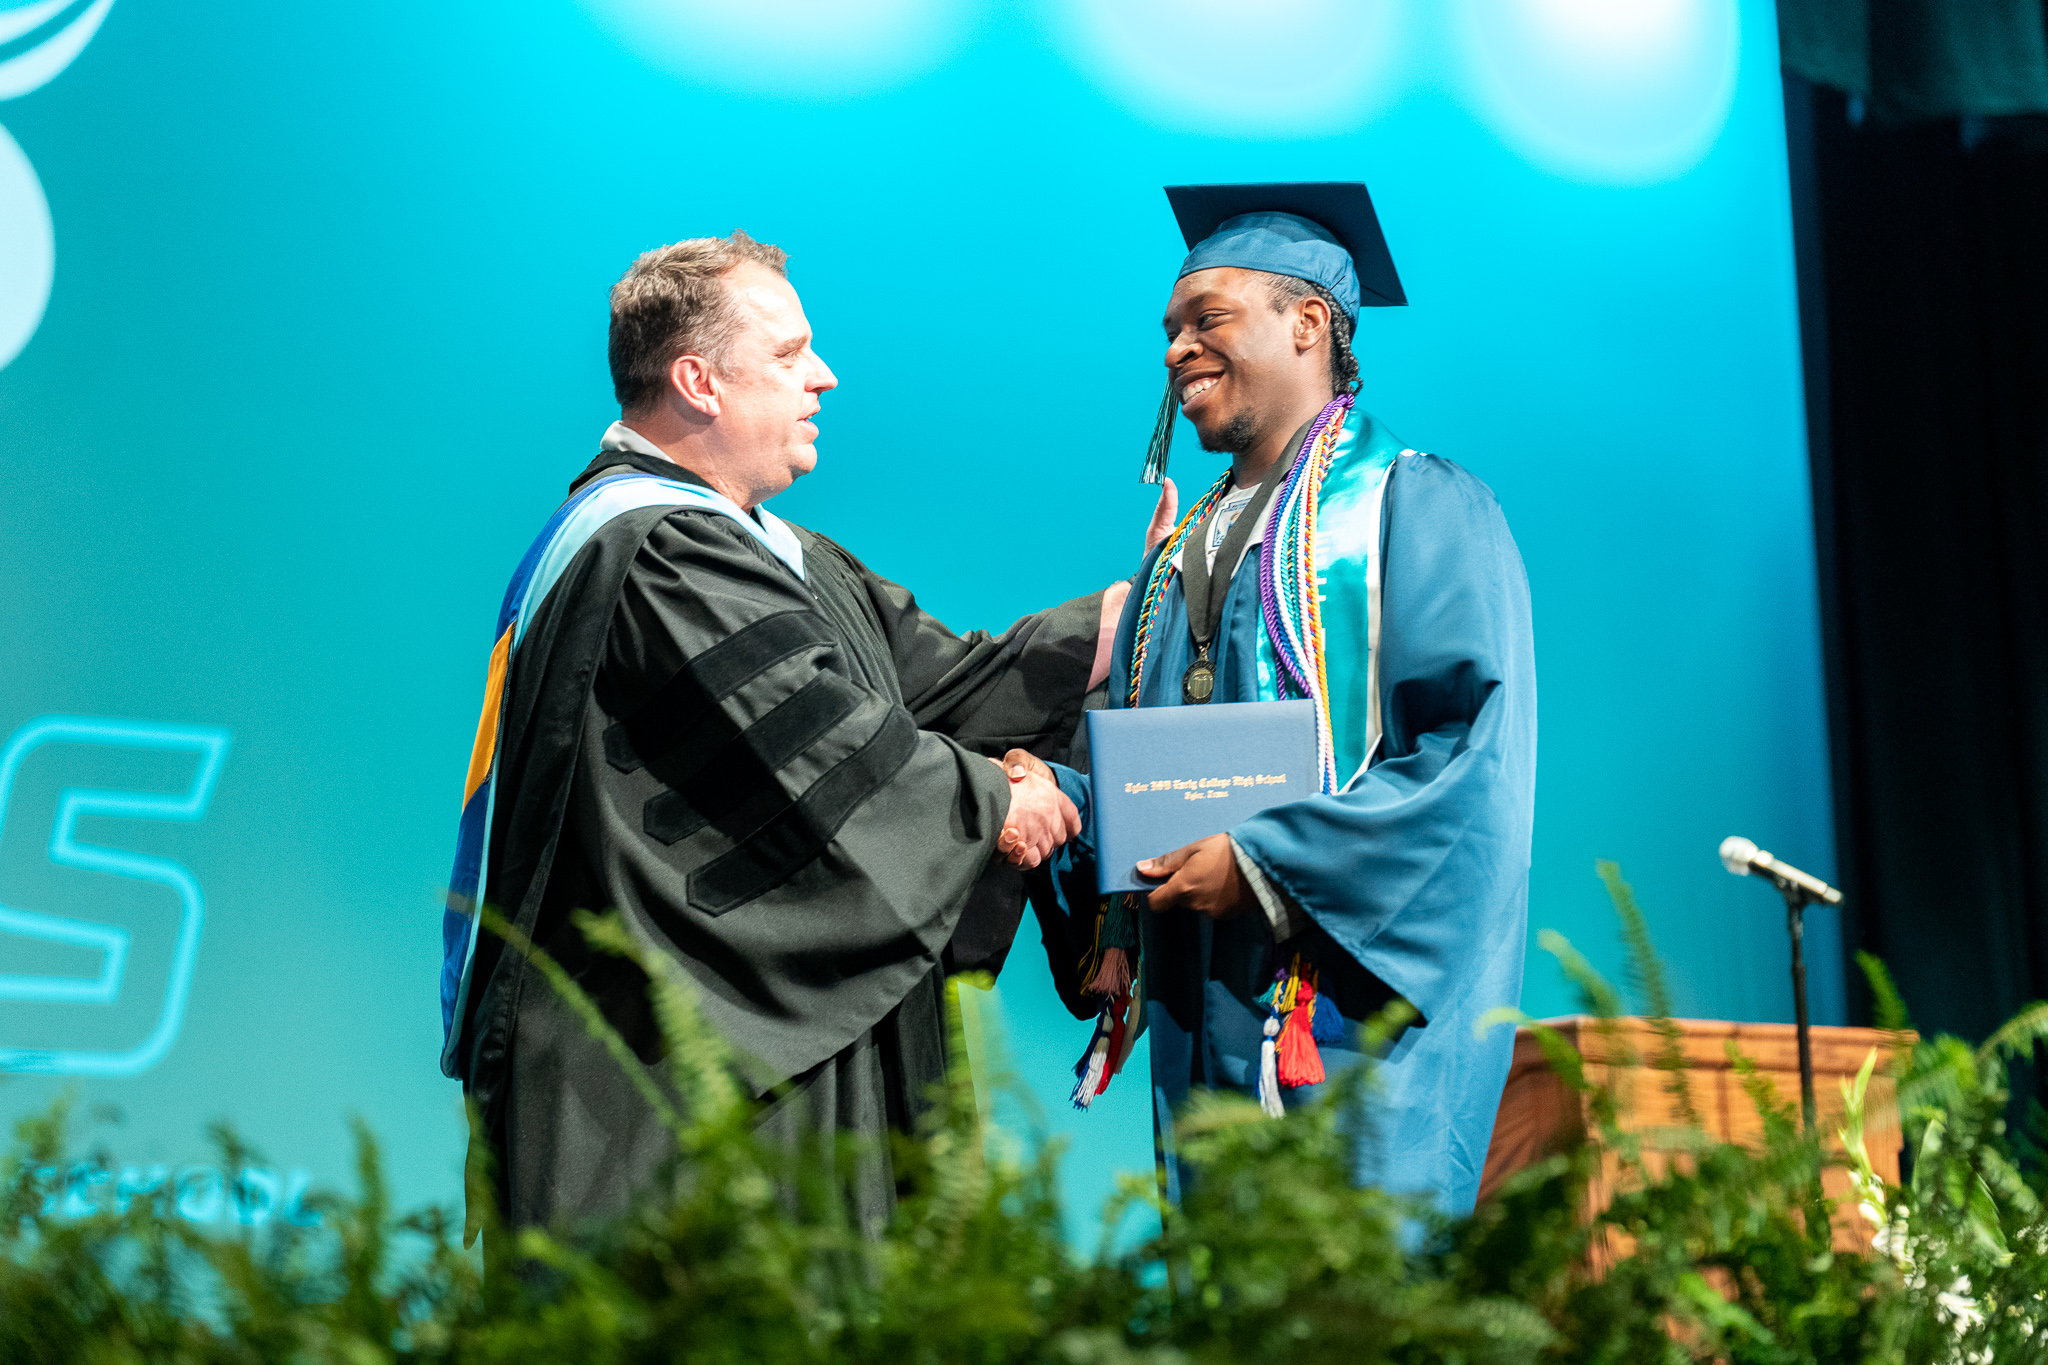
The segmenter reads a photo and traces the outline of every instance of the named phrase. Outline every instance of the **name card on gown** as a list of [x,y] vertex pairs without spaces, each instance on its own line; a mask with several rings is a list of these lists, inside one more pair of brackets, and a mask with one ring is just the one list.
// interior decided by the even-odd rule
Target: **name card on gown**
[[1316,731],[1310,701],[1298,700],[1090,711],[1086,713],[1099,892],[1147,891],[1161,883],[1138,876],[1136,863],[1232,828],[1271,806],[1302,799],[1318,792]]

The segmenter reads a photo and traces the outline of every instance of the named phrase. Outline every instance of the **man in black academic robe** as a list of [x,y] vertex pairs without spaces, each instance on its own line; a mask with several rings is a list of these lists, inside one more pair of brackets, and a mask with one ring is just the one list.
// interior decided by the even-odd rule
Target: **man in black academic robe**
[[[817,395],[832,386],[776,252],[738,234],[649,252],[613,291],[612,361],[626,421],[615,423],[564,505],[596,526],[555,578],[512,630],[483,895],[569,971],[662,1085],[661,1047],[638,966],[587,947],[569,917],[577,908],[616,909],[636,936],[686,967],[708,1019],[744,1058],[771,1133],[793,1140],[818,1132],[910,1130],[945,1065],[942,980],[952,944],[981,964],[999,964],[1022,907],[1019,874],[1079,827],[1072,805],[1039,775],[1016,780],[991,758],[1017,747],[1055,758],[1105,660],[1116,604],[1098,593],[1022,620],[1002,635],[955,635],[831,539],[777,520],[759,504],[811,465]],[[672,1140],[612,1058],[523,957],[479,937],[450,1044],[497,1158],[503,1212],[515,1224],[570,1222],[623,1210],[675,1154]],[[872,1153],[853,1177],[859,1214],[870,1227],[888,1210],[894,1183]]]

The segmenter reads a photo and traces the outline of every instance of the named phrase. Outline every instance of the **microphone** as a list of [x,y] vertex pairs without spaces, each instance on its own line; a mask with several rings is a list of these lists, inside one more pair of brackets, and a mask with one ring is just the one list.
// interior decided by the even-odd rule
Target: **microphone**
[[1751,840],[1738,836],[1730,836],[1722,842],[1718,854],[1729,873],[1740,876],[1759,874],[1770,880],[1782,891],[1796,890],[1809,900],[1829,905],[1839,905],[1843,898],[1841,892],[1817,878],[1778,859],[1768,851],[1762,850]]

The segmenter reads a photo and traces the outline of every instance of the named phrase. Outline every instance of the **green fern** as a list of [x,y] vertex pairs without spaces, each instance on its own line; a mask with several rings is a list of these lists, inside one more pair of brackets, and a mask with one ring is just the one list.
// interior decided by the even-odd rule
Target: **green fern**
[[1582,1008],[1597,1019],[1610,1021],[1622,1016],[1623,1010],[1621,998],[1611,985],[1563,935],[1554,930],[1544,929],[1538,935],[1539,945],[1558,961],[1560,967],[1578,993]]
[[[1330,1077],[1331,1098],[1271,1120],[1237,1094],[1197,1094],[1176,1127],[1183,1198],[1168,1207],[1150,1174],[1126,1176],[1108,1217],[1147,1203],[1161,1213],[1160,1233],[1136,1247],[1104,1237],[1093,1261],[1074,1255],[1061,1228],[1056,1143],[1012,1141],[989,1121],[969,1075],[956,991],[948,991],[949,1070],[920,1132],[879,1153],[851,1140],[781,1149],[758,1136],[738,1058],[701,1016],[691,981],[610,917],[584,917],[591,942],[642,963],[670,1060],[648,1083],[668,1098],[682,1166],[628,1217],[566,1237],[496,1224],[485,1144],[474,1144],[466,1173],[483,1238],[480,1254],[463,1251],[464,1229],[444,1210],[394,1213],[373,1137],[358,1124],[355,1191],[316,1196],[320,1228],[276,1222],[213,1236],[177,1219],[167,1197],[70,1218],[59,1196],[78,1116],[67,1104],[20,1124],[0,1166],[0,1361],[100,1365],[401,1365],[914,1362],[1170,1365],[1274,1359],[1389,1365],[1634,1365],[1644,1361],[1888,1365],[2037,1360],[2048,1334],[2048,1234],[2037,1173],[2019,1159],[2003,1128],[2012,1065],[2048,1032],[2048,1013],[2035,1006],[1979,1045],[1941,1036],[1918,1042],[1897,1072],[1914,1172],[1907,1186],[1860,1185],[1881,1204],[1886,1248],[1874,1255],[1832,1250],[1818,1180],[1832,1158],[1746,1057],[1730,1053],[1737,1077],[1765,1120],[1764,1141],[1751,1151],[1683,1129],[1657,1139],[1683,1159],[1655,1163],[1615,1119],[1615,1079],[1600,1082],[1561,1034],[1530,1025],[1575,1102],[1604,1117],[1579,1141],[1516,1174],[1468,1217],[1449,1219],[1417,1200],[1355,1184],[1356,1162],[1371,1151],[1372,1063]],[[1635,989],[1654,1019],[1671,1008],[1640,912],[1617,896]],[[879,1226],[849,1214],[850,1162],[889,1159],[902,1195]],[[1620,997],[1563,938],[1543,938],[1602,1027],[1619,1017]],[[516,944],[602,1041],[610,1028],[543,954]],[[1364,1029],[1369,1055],[1413,1022],[1398,1007]],[[213,1139],[228,1170],[257,1159],[224,1128]],[[1871,1073],[1847,1093],[1857,1135]]]
[[1890,1032],[1904,1032],[1912,1027],[1909,1012],[1884,962],[1870,952],[1858,951],[1854,958],[1864,974],[1872,994],[1874,1026]]
[[1666,1092],[1672,1096],[1683,1122],[1694,1129],[1702,1126],[1688,1079],[1688,1063],[1683,1046],[1684,1030],[1674,1021],[1672,999],[1662,959],[1656,952],[1646,918],[1638,906],[1631,886],[1623,879],[1618,862],[1597,860],[1595,871],[1605,885],[1621,923],[1632,985],[1643,1003],[1647,1019],[1661,1043],[1652,1065],[1666,1072]]

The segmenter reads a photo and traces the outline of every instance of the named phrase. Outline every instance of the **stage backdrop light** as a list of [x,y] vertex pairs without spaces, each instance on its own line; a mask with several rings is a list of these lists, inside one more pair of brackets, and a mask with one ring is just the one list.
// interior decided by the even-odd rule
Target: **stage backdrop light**
[[[1135,480],[1161,384],[1159,313],[1182,254],[1161,183],[1361,177],[1370,183],[1413,305],[1363,318],[1364,403],[1412,444],[1461,461],[1498,491],[1529,564],[1540,634],[1542,749],[1531,915],[1617,970],[1620,950],[1591,862],[1620,858],[1648,905],[1689,1014],[1788,1018],[1782,917],[1768,891],[1718,870],[1716,844],[1737,831],[1826,876],[1831,857],[1787,191],[1772,12],[1723,0],[1514,0],[1493,26],[1425,0],[1283,6],[1284,40],[1217,41],[1228,7],[871,4],[717,7],[679,0],[586,0],[582,6],[262,5],[44,0],[0,11],[0,455],[7,480],[0,571],[7,667],[0,671],[0,1055],[9,1114],[40,1108],[68,1089],[126,1115],[101,1141],[117,1168],[74,1185],[74,1206],[172,1180],[192,1217],[296,1217],[307,1181],[346,1177],[351,1112],[381,1134],[403,1199],[456,1198],[463,1132],[456,1089],[437,1074],[440,898],[498,598],[516,560],[614,414],[604,363],[605,289],[640,250],[739,226],[783,247],[841,388],[825,399],[820,468],[775,506],[846,543],[956,626],[994,626],[1132,571],[1151,497]],[[1029,928],[998,989],[1017,1074],[1070,1151],[1068,1184],[1082,1215],[1151,1153],[1143,1057],[1089,1115],[1065,1107],[1087,1028],[1059,1012]],[[211,1170],[201,1132],[217,1116],[232,1119],[266,1156],[248,1180]],[[1813,916],[1816,1017],[1842,1015],[1835,923]],[[1540,1015],[1573,1003],[1534,944],[1524,1004]],[[1218,467],[1183,430],[1174,467],[1190,490]]]

